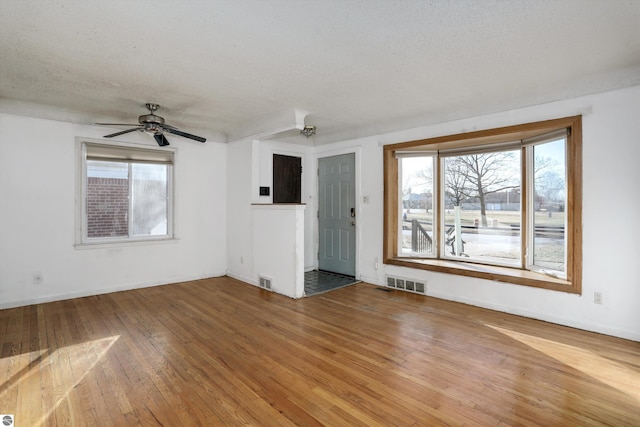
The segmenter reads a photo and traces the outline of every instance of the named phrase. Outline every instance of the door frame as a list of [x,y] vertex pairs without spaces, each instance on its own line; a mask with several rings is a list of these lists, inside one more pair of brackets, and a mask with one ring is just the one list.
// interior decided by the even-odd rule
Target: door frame
[[319,222],[318,213],[320,208],[319,189],[319,179],[318,172],[320,159],[323,158],[338,156],[346,154],[354,154],[354,181],[356,217],[355,236],[355,279],[360,280],[360,250],[361,238],[360,215],[362,211],[361,188],[361,179],[360,175],[361,165],[361,146],[349,147],[341,149],[321,150],[315,151],[315,159],[314,164],[316,172],[312,173],[315,179],[315,200],[313,216],[314,220],[314,268],[318,270],[319,264],[318,256],[319,252]]

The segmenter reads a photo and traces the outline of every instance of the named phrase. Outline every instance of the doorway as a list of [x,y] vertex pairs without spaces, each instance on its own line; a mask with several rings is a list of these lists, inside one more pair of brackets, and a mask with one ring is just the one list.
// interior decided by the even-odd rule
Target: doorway
[[319,169],[318,186],[319,191],[318,200],[319,249],[318,258],[319,270],[355,277],[356,237],[355,175],[355,152],[342,155],[320,158],[318,165]]

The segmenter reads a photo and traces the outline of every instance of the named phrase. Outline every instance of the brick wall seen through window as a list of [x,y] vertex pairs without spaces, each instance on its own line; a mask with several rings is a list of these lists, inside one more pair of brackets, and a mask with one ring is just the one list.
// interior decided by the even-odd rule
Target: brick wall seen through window
[[128,188],[128,179],[89,177],[87,180],[87,232],[89,238],[106,237],[127,236],[128,232],[128,213],[129,209]]

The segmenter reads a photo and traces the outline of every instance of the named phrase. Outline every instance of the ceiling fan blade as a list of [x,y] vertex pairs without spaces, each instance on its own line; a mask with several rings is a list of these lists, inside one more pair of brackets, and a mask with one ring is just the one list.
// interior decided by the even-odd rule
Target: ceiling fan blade
[[206,142],[206,139],[202,137],[197,136],[184,132],[178,130],[174,128],[165,128],[164,130],[169,133],[195,140],[203,143]]
[[137,128],[134,128],[122,131],[107,135],[104,136],[104,138],[109,138],[121,135],[139,130],[142,128],[138,127],[135,127]]
[[169,142],[164,135],[160,133],[156,133],[155,135],[154,133],[154,137],[157,142],[159,146],[166,146],[170,145]]
[[115,126],[140,126],[139,124],[135,124],[127,123],[129,124],[119,123],[93,123],[96,125]]

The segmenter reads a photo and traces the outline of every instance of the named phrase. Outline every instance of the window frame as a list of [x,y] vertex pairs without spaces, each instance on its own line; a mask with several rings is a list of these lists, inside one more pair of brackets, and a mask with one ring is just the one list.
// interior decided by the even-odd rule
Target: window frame
[[[431,192],[432,200],[431,207],[432,231],[437,230],[437,219],[440,215],[436,215],[436,208],[441,204],[436,200],[438,193],[436,187],[438,180],[434,177],[439,174],[438,156],[436,151],[423,151],[417,152],[403,153],[403,155],[394,154],[398,162],[399,177],[401,173],[403,173],[400,161],[407,158],[431,158],[431,163],[432,171],[434,176],[429,189]],[[398,255],[399,258],[405,259],[437,259],[437,247],[440,243],[436,238],[432,238],[432,249],[430,253],[416,254],[412,251],[411,255]],[[404,210],[402,191],[398,191],[398,215],[402,215]],[[403,237],[399,232],[397,238],[399,248],[402,245]]]
[[[76,231],[75,248],[83,248],[121,245],[131,245],[163,242],[177,240],[175,221],[176,210],[175,205],[175,170],[177,150],[173,148],[159,149],[148,145],[99,140],[87,138],[76,138],[77,163],[76,186]],[[131,186],[133,185],[131,173],[133,164],[140,164],[144,163],[168,165],[167,172],[167,233],[160,235],[131,235],[132,205],[129,206],[128,223],[127,228],[128,236],[102,237],[88,237],[87,210],[87,160],[115,161],[127,164],[129,172],[129,197],[131,197]],[[87,146],[91,146],[100,153],[98,158],[87,159]],[[114,157],[109,157],[109,152],[116,153]]]
[[[527,179],[527,188],[531,190],[527,194],[526,204],[530,206],[534,206],[536,202],[535,165],[535,151],[536,147],[552,142],[561,136],[565,139],[565,159],[567,158],[568,141],[569,135],[557,132],[553,135],[543,135],[540,137],[535,137],[523,142],[522,153],[527,158],[523,162],[524,168],[532,173],[527,173],[525,178],[523,171],[523,179]],[[546,268],[541,266],[536,263],[535,239],[535,210],[529,209],[522,214],[525,215],[527,223],[531,223],[534,225],[527,228],[526,247],[523,243],[523,248],[529,256],[526,258],[526,268],[532,271],[546,272]],[[564,191],[568,198],[567,186],[569,166],[565,160],[564,171]],[[564,264],[567,265],[568,258],[567,245],[567,239],[565,239],[564,246]],[[563,212],[565,224],[568,226],[568,210],[565,208]]]
[[[383,264],[393,265],[491,280],[571,293],[581,294],[582,272],[582,115],[516,125],[385,145],[383,149],[384,174],[383,251]],[[414,258],[398,256],[398,220],[399,180],[398,153],[409,151],[413,152],[458,149],[471,151],[475,147],[499,146],[515,141],[522,141],[549,133],[565,128],[569,130],[566,143],[566,204],[565,209],[567,220],[565,232],[566,246],[566,278],[560,278],[541,272],[515,267],[505,267],[488,264],[441,258]],[[524,150],[527,148],[523,145],[521,158],[522,166],[522,202],[526,203],[528,198],[525,172],[526,168]],[[438,193],[435,197],[442,201],[441,173],[434,173],[435,187]],[[523,234],[529,228],[527,215],[523,213],[521,223]],[[441,221],[438,219],[436,234],[440,240],[441,232]]]
[[[446,151],[438,157],[438,161],[440,169],[439,178],[443,187],[446,187],[446,170],[445,165],[447,158],[480,154],[489,154],[504,153],[510,151],[517,152],[520,157],[521,173],[519,178],[520,188],[524,187],[522,183],[526,172],[523,168],[523,154],[520,143],[511,142],[507,144],[497,144],[497,147],[488,147],[484,144],[481,149],[476,150],[472,147],[461,150]],[[446,218],[445,214],[446,206],[446,190],[441,189],[439,193],[439,198],[440,204],[438,210],[440,216],[438,220],[442,230],[446,225]],[[445,233],[441,233],[439,237],[439,241],[442,252],[439,259],[455,261],[461,261],[461,259],[453,255],[447,253],[447,249]],[[492,266],[511,268],[519,268],[512,265],[508,262],[491,261],[487,261],[477,258],[470,258],[467,262]],[[522,263],[523,253],[524,255],[522,234],[520,234],[520,251],[519,262]],[[523,205],[525,206],[521,199],[520,222],[522,228]]]

